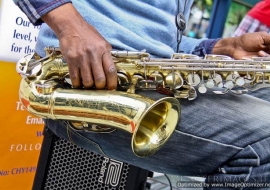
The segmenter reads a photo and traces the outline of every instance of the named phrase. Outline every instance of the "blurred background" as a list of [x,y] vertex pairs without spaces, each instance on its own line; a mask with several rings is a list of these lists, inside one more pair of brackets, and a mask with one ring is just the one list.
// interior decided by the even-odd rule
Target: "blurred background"
[[[223,1],[207,0],[195,0],[192,9],[189,22],[186,30],[185,31],[185,35],[195,38],[207,37],[211,38],[220,37],[227,37],[231,36],[234,31],[248,11],[260,0],[227,0]],[[216,20],[219,24],[217,26]],[[212,17],[215,15],[215,18]]]

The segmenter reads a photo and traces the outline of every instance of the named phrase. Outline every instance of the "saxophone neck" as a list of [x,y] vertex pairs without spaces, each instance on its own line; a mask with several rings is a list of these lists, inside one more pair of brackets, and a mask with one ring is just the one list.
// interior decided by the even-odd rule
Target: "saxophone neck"
[[17,62],[16,67],[16,71],[26,80],[33,82],[40,83],[40,81],[57,79],[61,79],[68,75],[68,66],[66,62],[65,62],[61,53],[55,50],[53,51],[50,49],[46,49],[46,57],[42,58],[41,58],[35,53],[26,55]]

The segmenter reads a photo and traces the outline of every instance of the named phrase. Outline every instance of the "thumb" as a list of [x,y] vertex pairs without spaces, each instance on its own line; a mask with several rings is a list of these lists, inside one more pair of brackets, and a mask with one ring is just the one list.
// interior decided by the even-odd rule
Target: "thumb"
[[260,50],[258,53],[259,56],[262,57],[270,57],[270,54],[269,54],[264,51]]

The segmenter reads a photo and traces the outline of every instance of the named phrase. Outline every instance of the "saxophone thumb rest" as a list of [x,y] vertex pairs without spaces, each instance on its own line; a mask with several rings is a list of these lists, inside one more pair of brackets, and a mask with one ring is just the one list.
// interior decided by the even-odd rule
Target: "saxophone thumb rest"
[[132,134],[131,141],[131,147],[135,155],[141,157],[150,156],[154,154],[165,144],[172,134],[180,119],[180,103],[175,97],[166,97],[156,101],[146,97],[133,93],[120,91],[72,89],[65,79],[68,75],[68,69],[60,52],[47,50],[48,55],[42,59],[36,55],[27,55],[16,63],[16,70],[22,77],[19,90],[19,98],[24,107],[32,114],[45,119],[64,120],[68,120],[73,127],[77,130],[82,130],[92,132],[111,132],[116,129],[120,129]]

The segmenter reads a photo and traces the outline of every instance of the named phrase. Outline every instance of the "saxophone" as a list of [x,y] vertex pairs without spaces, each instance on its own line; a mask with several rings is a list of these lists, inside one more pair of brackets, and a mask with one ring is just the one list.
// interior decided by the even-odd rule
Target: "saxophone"
[[[126,131],[132,134],[131,147],[135,155],[141,157],[150,156],[157,152],[167,141],[173,133],[174,130],[180,120],[181,110],[179,101],[176,99],[183,98],[193,101],[197,96],[197,92],[204,93],[210,88],[218,88],[221,90],[213,91],[216,94],[224,94],[231,92],[239,95],[262,88],[270,87],[270,57],[255,57],[251,59],[235,60],[227,56],[217,55],[207,55],[203,58],[190,54],[174,53],[170,59],[153,58],[146,52],[114,51],[110,52],[117,68],[118,84],[117,90],[113,91],[103,90],[99,90],[73,89],[68,71],[68,65],[64,60],[59,48],[45,47],[46,56],[42,59],[36,54],[27,55],[17,62],[16,69],[22,78],[19,91],[20,100],[24,107],[31,113],[39,117],[43,118],[59,120],[67,120],[75,130],[81,130],[89,132],[97,132],[108,133],[118,129]],[[139,90],[154,90],[167,96],[156,101],[141,95],[135,93]]]

